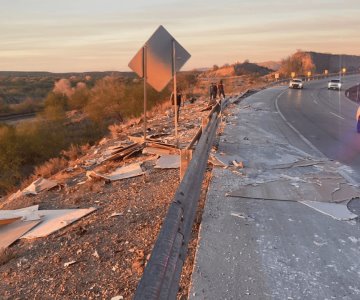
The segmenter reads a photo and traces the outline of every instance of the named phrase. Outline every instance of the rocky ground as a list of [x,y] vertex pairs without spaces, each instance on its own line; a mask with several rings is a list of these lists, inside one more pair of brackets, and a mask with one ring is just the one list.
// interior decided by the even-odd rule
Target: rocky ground
[[[0,209],[16,209],[38,204],[40,209],[56,209],[97,207],[96,211],[47,237],[29,240],[20,239],[4,251],[0,251],[0,299],[112,299],[132,299],[162,224],[166,212],[180,181],[179,176],[179,169],[159,169],[154,167],[157,159],[157,154],[144,154],[137,150],[128,157],[119,159],[107,159],[114,147],[124,147],[139,140],[143,133],[143,121],[138,119],[110,128],[111,133],[96,145],[84,151],[83,155],[69,162],[69,167],[49,178],[59,184],[56,188],[33,196],[24,196],[14,199],[0,199]],[[202,118],[209,115],[208,97],[201,97],[193,103],[186,101],[180,112],[178,134],[179,148],[185,148],[199,129]],[[202,212],[211,175],[211,164],[209,164],[203,183],[201,199],[193,229],[193,235],[181,278],[178,299],[187,299]],[[169,144],[175,144],[174,131],[174,116],[169,103],[149,113],[147,136]],[[89,171],[100,173],[108,173],[119,167],[129,165],[138,162],[142,163],[143,175],[136,177],[110,182],[89,176]],[[265,85],[267,81],[250,82],[248,77],[242,86],[237,88],[237,94],[250,88],[257,88]]]
[[[142,123],[133,122],[115,129],[116,133],[111,137],[104,138],[99,144],[93,147],[83,156],[72,162],[71,167],[50,178],[60,183],[58,188],[29,197],[22,197],[2,203],[1,209],[15,209],[40,204],[40,209],[80,208],[97,207],[96,211],[74,223],[44,238],[18,241],[0,254],[0,299],[110,299],[118,295],[120,299],[131,299],[133,295],[161,226],[165,214],[179,183],[179,169],[155,169],[156,155],[137,153],[125,160],[99,162],[109,147],[123,143],[128,139],[128,134],[141,136]],[[207,99],[198,99],[194,104],[186,102],[180,113],[179,139],[181,148],[187,144],[195,134],[201,123],[201,118],[207,116],[209,111],[200,111],[207,106]],[[90,179],[86,175],[86,171],[108,172],[118,167],[134,162],[143,162],[144,175],[108,183],[103,180]],[[150,119],[148,125],[148,134],[161,134],[163,142],[174,143],[173,119],[169,110],[161,115],[157,115]],[[195,254],[197,232],[201,219],[201,210],[206,194],[206,188],[210,178],[210,172],[206,172],[201,203],[194,227],[194,238],[190,243],[190,254]],[[189,255],[182,276],[179,298],[185,298],[192,270],[193,256]]]

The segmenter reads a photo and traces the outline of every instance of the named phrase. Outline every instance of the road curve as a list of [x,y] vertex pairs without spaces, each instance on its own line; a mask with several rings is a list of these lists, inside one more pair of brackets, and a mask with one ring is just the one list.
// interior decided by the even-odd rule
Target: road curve
[[344,91],[348,88],[356,84],[360,81],[360,75],[354,75],[343,78],[344,85],[342,91],[327,90],[327,80],[307,82],[303,90],[286,89],[277,99],[277,106],[280,112],[291,126],[327,157],[338,161],[351,167],[353,171],[352,177],[356,182],[360,182],[360,135],[356,130],[356,122],[355,117],[358,105],[345,97]]

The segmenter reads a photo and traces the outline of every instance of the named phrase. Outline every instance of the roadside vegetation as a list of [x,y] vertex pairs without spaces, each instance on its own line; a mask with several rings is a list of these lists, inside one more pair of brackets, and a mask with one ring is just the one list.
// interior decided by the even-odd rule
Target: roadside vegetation
[[[35,121],[20,123],[15,126],[0,124],[0,195],[12,191],[27,177],[33,173],[46,169],[49,176],[58,171],[58,167],[64,167],[64,159],[71,159],[65,154],[73,152],[66,149],[76,149],[81,145],[93,144],[107,133],[109,125],[121,123],[131,118],[140,117],[143,111],[143,86],[142,81],[116,76],[107,76],[96,81],[93,86],[87,82],[77,82],[75,86],[69,79],[62,79],[58,80],[43,101],[43,108],[37,115]],[[170,87],[159,93],[148,87],[148,108],[150,109],[159,103],[167,101],[171,92]],[[180,76],[179,83],[181,87],[188,88],[190,75]],[[48,164],[43,168],[39,167],[43,164]],[[54,169],[49,165],[55,165]],[[60,156],[59,160],[54,159]]]

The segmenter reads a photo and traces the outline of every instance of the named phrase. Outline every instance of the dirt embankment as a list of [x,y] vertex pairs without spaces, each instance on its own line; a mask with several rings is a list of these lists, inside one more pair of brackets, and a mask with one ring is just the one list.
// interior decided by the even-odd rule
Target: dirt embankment
[[[51,178],[59,183],[59,188],[30,197],[25,196],[3,203],[1,209],[15,209],[37,204],[43,209],[83,208],[97,207],[95,212],[64,228],[44,238],[29,240],[21,239],[0,254],[0,299],[109,299],[120,295],[124,300],[132,298],[162,224],[165,214],[179,183],[179,169],[155,169],[157,155],[137,153],[125,160],[111,160],[93,165],[94,161],[99,161],[105,152],[127,139],[129,135],[142,135],[142,124],[133,124],[120,127],[113,137],[104,138],[98,145],[91,148],[87,154],[71,163],[71,168],[60,172]],[[180,109],[179,130],[180,144],[184,147],[193,137],[201,124],[201,119],[210,112],[201,110],[207,106],[207,99],[203,98],[192,104],[188,103]],[[137,177],[109,182],[98,179],[90,179],[85,175],[89,168],[100,173],[107,173],[120,166],[124,166],[136,162],[141,162],[144,174]],[[174,142],[174,132],[172,112],[168,110],[163,114],[154,116],[148,123],[148,134],[160,134],[163,141]],[[180,297],[186,297],[192,270],[192,262],[196,247],[197,230],[201,219],[201,210],[206,194],[206,188],[210,178],[208,172],[203,187],[202,201],[194,229],[194,238],[190,243],[190,255],[185,265],[180,288]]]

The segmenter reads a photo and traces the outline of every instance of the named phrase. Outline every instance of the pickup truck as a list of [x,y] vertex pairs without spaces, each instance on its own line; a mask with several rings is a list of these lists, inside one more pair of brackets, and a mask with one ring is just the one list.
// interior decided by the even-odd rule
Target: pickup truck
[[328,84],[328,89],[331,90],[329,89],[341,90],[341,88],[342,84],[340,79],[333,79],[329,81]]
[[303,89],[304,84],[303,83],[302,79],[296,78],[295,78],[291,80],[289,84],[289,88],[291,88],[295,89],[295,88],[299,89]]

